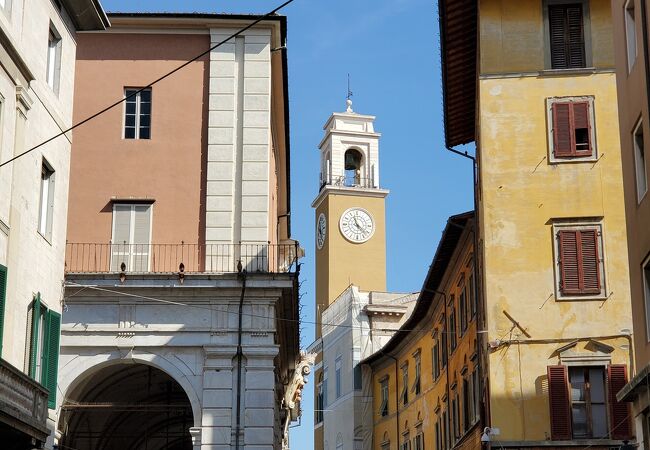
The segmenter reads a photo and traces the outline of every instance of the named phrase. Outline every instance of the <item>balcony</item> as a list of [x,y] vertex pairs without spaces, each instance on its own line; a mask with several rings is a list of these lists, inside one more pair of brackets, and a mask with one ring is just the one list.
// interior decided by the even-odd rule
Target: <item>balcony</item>
[[346,175],[342,176],[329,177],[328,179],[321,180],[320,191],[326,186],[343,187],[376,189],[380,187],[375,182],[374,178],[366,178],[353,175],[351,176]]
[[34,439],[43,443],[49,434],[46,427],[48,392],[44,387],[5,361],[0,358],[0,430],[4,430],[7,425],[13,432],[13,439],[30,441]]
[[230,244],[144,244],[112,243],[66,243],[65,273],[174,273],[183,272],[187,274],[196,273],[234,273],[244,269],[249,273],[287,273],[296,271],[300,248],[297,242],[289,244],[266,244],[262,243]]

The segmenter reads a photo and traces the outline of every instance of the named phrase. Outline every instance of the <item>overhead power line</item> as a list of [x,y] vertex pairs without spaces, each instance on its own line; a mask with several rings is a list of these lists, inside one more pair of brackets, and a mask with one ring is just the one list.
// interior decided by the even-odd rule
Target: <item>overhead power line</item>
[[118,100],[108,106],[55,135],[0,164],[0,168],[4,166],[58,138],[88,122],[105,113],[129,99],[137,95],[144,90],[149,88],[179,71],[193,62],[194,62],[230,40],[238,36],[270,16],[276,13],[294,1],[295,0],[287,0],[278,7],[258,18],[248,25],[208,49],[195,57],[185,62],[179,66],[163,75],[145,86]]

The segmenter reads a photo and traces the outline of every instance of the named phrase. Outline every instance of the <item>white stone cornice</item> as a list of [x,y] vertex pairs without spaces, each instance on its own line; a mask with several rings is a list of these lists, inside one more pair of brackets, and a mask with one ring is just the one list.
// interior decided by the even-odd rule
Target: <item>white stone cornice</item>
[[312,208],[317,208],[326,196],[331,195],[341,195],[361,197],[367,197],[384,198],[391,192],[387,189],[369,188],[335,186],[325,185],[316,198],[311,204]]

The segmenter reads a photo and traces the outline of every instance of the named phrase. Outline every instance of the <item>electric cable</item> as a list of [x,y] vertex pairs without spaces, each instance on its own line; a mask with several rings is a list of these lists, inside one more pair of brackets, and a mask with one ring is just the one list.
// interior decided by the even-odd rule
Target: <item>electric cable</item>
[[129,95],[113,103],[108,106],[55,135],[0,164],[0,168],[60,137],[82,125],[105,113],[129,99],[137,95],[144,90],[149,88],[184,68],[230,40],[236,37],[285,7],[295,0],[287,0],[279,6],[264,15],[259,17],[251,23],[208,49],[195,57],[185,62],[179,66],[156,79],[145,86],[136,90]]
[[[118,291],[89,285],[80,284],[66,281],[66,286],[81,288],[81,290],[89,289],[119,295],[142,299],[162,303],[205,310],[230,314],[238,315],[238,312],[231,311],[224,309],[179,302],[170,300]],[[282,318],[242,312],[243,316],[266,319],[274,319],[279,321],[318,325],[323,327],[327,326],[337,328],[347,328],[352,329],[367,330],[368,327],[320,322],[286,318]],[[430,330],[429,326],[416,329],[405,329],[397,328],[393,329],[387,328],[375,328],[374,331],[381,331],[396,332],[400,331],[409,332],[416,332]],[[69,298],[76,296],[76,292],[71,295],[64,298],[64,301]],[[454,332],[448,331],[444,333],[451,334]]]

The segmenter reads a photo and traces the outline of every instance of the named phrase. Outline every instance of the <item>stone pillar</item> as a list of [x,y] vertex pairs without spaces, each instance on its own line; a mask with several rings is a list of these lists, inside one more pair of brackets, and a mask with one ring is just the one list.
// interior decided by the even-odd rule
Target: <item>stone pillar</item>
[[275,407],[276,400],[274,359],[278,353],[280,346],[272,345],[265,345],[260,347],[249,346],[244,347],[246,362],[243,409],[244,442],[245,446],[243,450],[274,450],[275,436]]
[[205,362],[203,370],[203,380],[202,425],[200,449],[208,450],[230,450],[232,428],[234,425],[233,421],[234,397],[234,376],[233,358],[236,353],[236,345],[224,345],[217,347],[205,347]]

